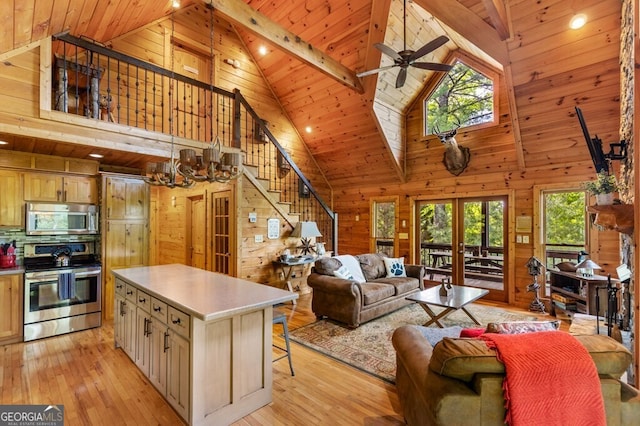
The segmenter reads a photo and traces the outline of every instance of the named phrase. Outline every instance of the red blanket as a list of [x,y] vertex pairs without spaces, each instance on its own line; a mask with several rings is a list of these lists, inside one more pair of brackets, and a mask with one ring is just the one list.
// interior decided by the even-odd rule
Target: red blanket
[[507,411],[506,423],[515,426],[533,425],[558,426],[595,426],[606,425],[604,405],[599,379],[595,365],[587,350],[572,336],[567,333],[558,331],[548,331],[512,335],[502,334],[486,334],[482,335],[489,346],[497,350],[499,359],[505,364],[506,375],[503,385]]

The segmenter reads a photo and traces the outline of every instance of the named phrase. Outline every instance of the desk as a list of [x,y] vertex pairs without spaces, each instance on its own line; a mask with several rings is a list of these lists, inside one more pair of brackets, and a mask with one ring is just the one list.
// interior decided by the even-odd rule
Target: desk
[[[273,265],[276,267],[278,272],[281,272],[284,278],[283,281],[290,292],[294,292],[291,281],[291,276],[293,271],[295,267],[299,266],[303,266],[315,262],[316,258],[297,258],[296,261],[290,260],[285,262],[280,260],[273,261]],[[292,302],[295,306],[297,303],[295,299],[292,299]]]
[[[440,286],[435,286],[407,297],[406,300],[412,301],[418,303],[429,316],[431,319],[423,325],[426,327],[434,323],[441,328],[445,328],[439,321],[457,310],[461,310],[467,314],[476,324],[481,325],[481,323],[464,307],[486,295],[490,292],[485,289],[453,285],[453,295],[450,297],[440,296]],[[429,305],[444,307],[443,311],[437,314],[431,309]]]

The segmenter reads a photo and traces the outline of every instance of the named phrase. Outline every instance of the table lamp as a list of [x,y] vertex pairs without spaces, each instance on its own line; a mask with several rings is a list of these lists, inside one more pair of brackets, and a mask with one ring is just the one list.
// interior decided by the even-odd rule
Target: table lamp
[[594,277],[594,269],[600,269],[602,268],[590,259],[586,259],[576,265],[577,270],[579,274],[585,277]]
[[291,234],[292,237],[297,237],[301,238],[301,245],[297,247],[301,250],[303,255],[307,255],[314,249],[314,245],[311,244],[311,238],[318,237],[322,236],[317,226],[316,222],[310,221],[303,221],[297,223],[294,229]]

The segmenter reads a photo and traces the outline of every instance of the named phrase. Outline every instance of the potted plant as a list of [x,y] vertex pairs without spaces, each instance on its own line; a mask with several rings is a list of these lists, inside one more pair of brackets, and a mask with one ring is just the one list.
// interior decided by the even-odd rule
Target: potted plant
[[619,188],[615,175],[606,173],[605,171],[602,171],[597,174],[596,180],[592,181],[586,182],[584,186],[586,190],[596,196],[596,203],[599,205],[609,205],[613,204],[613,195]]

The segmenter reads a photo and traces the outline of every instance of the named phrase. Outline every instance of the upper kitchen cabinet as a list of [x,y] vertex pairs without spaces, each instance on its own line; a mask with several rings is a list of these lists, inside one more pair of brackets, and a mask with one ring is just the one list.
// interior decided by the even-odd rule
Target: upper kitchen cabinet
[[24,206],[22,176],[21,172],[6,170],[0,170],[0,196],[0,226],[5,227],[11,227],[24,228],[24,213],[23,208]]
[[149,198],[149,192],[148,185],[139,178],[129,178],[117,176],[107,176],[105,184],[105,196],[106,220],[127,219],[145,219],[147,214],[147,206]]
[[25,173],[25,179],[24,200],[29,201],[60,202],[81,203],[96,204],[98,199],[97,184],[96,179],[91,177],[38,173]]

